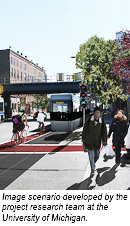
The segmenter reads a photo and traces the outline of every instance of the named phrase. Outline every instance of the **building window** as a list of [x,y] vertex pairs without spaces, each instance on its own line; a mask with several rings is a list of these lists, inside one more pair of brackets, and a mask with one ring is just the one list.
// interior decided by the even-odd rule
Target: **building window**
[[26,73],[24,73],[24,81],[26,81]]
[[14,77],[16,77],[16,69],[14,67]]
[[28,75],[28,83],[29,81],[29,73]]
[[22,70],[22,62],[20,62],[20,67]]
[[14,66],[15,64],[15,57],[14,59]]
[[17,61],[17,68],[18,66],[18,59]]
[[26,70],[26,64],[24,62],[24,70]]
[[21,72],[21,82],[22,80],[22,70]]
[[11,64],[13,64],[13,58],[11,56]]
[[13,78],[13,68],[11,66],[11,75]]
[[33,74],[36,75],[36,69],[33,69]]
[[19,79],[19,70],[17,70],[17,79]]

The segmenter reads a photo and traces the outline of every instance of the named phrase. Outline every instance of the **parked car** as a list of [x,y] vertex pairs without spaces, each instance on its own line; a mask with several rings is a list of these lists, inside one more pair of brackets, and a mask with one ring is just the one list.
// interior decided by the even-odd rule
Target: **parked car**
[[[39,111],[38,111],[34,113],[33,118],[34,119],[36,119],[38,115]],[[42,111],[42,113],[43,113],[45,117],[44,120],[48,119],[47,118],[47,116],[46,112]]]

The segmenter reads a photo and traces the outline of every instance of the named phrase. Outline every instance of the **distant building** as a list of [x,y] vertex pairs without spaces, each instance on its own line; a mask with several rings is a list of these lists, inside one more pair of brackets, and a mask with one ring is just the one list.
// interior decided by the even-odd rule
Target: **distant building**
[[[0,84],[17,83],[28,83],[45,82],[47,81],[47,77],[46,72],[43,67],[39,67],[37,62],[35,65],[31,59],[31,61],[27,59],[27,56],[24,57],[22,53],[19,53],[19,51],[15,52],[10,49],[6,49],[4,50],[0,50]],[[34,100],[33,95],[28,95],[24,94],[22,95],[11,95],[11,103],[12,114],[15,114],[20,111],[20,107],[23,106],[28,107],[29,111],[28,113],[32,112],[32,111],[36,109],[32,109],[32,104]]]
[[7,50],[0,50],[0,83],[23,83],[42,82],[46,82],[46,73],[44,69],[44,68],[39,67],[38,64],[35,64],[31,61],[27,59],[27,56],[23,57],[23,53],[19,54],[19,51],[15,52],[10,49],[5,49]]

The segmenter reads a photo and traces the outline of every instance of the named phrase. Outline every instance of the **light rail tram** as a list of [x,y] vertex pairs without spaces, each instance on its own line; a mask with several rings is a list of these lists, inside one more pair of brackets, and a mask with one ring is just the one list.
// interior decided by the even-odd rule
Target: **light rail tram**
[[80,106],[80,98],[72,94],[52,94],[50,100],[50,115],[51,125],[52,131],[71,131],[77,127],[82,123],[83,116],[82,109]]

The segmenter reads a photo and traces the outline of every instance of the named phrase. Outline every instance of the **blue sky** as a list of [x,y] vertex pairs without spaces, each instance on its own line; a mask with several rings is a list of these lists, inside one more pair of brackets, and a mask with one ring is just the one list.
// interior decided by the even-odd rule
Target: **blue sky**
[[129,30],[130,28],[130,0],[111,0],[107,1],[103,0],[46,0],[0,0],[0,49],[6,49],[10,46],[15,52],[18,51],[24,55],[27,55],[28,59],[36,63],[41,67],[43,66],[46,71],[48,76],[54,76],[58,73],[63,73],[66,75],[70,75],[75,72],[79,72],[80,70],[75,68],[75,60],[70,57],[76,55],[79,49],[80,44],[86,42],[91,36],[96,35],[105,39],[106,40],[111,39],[115,39],[116,35],[115,34],[123,28]]

